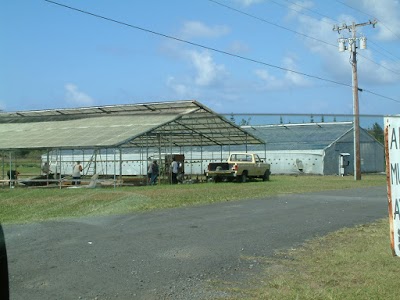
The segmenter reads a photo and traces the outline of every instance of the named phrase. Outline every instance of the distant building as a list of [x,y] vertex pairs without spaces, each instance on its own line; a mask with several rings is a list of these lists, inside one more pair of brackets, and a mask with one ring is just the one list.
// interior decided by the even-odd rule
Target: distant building
[[[257,126],[243,126],[248,132],[261,139],[265,142],[265,145],[248,146],[248,151],[256,152],[268,162],[271,163],[271,172],[274,174],[290,174],[303,173],[310,174],[331,175],[335,174],[342,175],[354,174],[353,126],[352,122],[335,122],[329,123],[286,124]],[[360,141],[361,173],[369,173],[384,172],[385,168],[384,163],[384,146],[365,130],[360,127]]]

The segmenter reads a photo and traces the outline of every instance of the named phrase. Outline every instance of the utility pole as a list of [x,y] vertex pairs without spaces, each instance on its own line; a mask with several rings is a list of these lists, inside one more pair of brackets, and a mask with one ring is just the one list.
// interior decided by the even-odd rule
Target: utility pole
[[357,38],[356,33],[357,27],[372,25],[374,28],[377,22],[377,20],[367,22],[358,24],[354,22],[350,25],[343,24],[342,26],[335,25],[333,28],[334,31],[338,31],[339,35],[341,30],[347,30],[352,33],[352,38],[344,38],[342,37],[338,39],[339,45],[339,51],[343,52],[348,49],[351,54],[352,76],[353,104],[353,114],[354,122],[353,120],[354,150],[354,180],[361,180],[361,170],[360,147],[360,136],[359,113],[359,105],[358,92],[363,90],[358,88],[357,63],[357,43],[359,40],[359,49],[366,49],[366,37]]

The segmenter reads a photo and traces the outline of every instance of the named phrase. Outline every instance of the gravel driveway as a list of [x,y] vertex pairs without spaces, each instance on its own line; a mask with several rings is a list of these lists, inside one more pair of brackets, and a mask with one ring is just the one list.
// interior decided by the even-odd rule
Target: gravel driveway
[[22,300],[65,299],[209,299],[225,296],[224,292],[218,291],[211,283],[221,280],[244,280],[247,275],[257,273],[261,266],[257,258],[273,255],[275,251],[296,247],[306,240],[341,228],[370,222],[387,216],[386,187],[364,189],[285,195],[263,199],[228,202],[209,205],[116,216],[83,218],[19,225],[9,225],[3,226],[6,241],[10,276],[10,299]]

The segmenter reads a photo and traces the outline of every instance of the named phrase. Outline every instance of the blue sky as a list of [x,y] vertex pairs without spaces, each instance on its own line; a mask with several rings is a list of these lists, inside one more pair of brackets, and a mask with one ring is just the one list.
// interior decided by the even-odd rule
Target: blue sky
[[[126,26],[56,5],[43,0],[2,0],[0,6],[0,34],[2,42],[0,49],[0,110],[11,111],[93,106],[195,99],[219,113],[330,114],[352,114],[353,110],[350,56],[349,52],[339,53],[336,40],[341,36],[350,37],[346,30],[340,35],[332,29],[334,24],[367,22],[375,17],[378,21],[377,27],[367,26],[358,28],[358,36],[365,35],[368,40],[368,49],[358,51],[358,68],[359,88],[373,92],[360,92],[360,113],[377,115],[398,114],[400,110],[400,4],[398,0],[291,1],[287,0],[221,0],[217,3],[207,0],[148,0],[144,1],[120,0],[56,0],[65,5],[131,25]],[[204,46],[200,47],[134,28],[137,27]],[[319,80],[298,73],[319,77],[325,80]]]

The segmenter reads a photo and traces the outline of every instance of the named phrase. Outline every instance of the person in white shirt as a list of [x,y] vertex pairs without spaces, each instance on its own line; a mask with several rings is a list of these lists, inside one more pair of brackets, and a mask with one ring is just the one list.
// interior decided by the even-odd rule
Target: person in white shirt
[[75,185],[80,185],[80,183],[81,173],[83,169],[81,163],[80,165],[80,161],[77,161],[73,168],[73,171],[72,175],[73,179],[72,184]]
[[173,160],[171,164],[171,178],[172,184],[176,184],[178,183],[177,176],[179,168],[179,165],[174,156],[173,159]]

